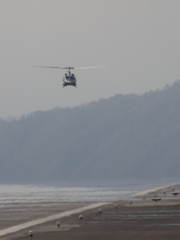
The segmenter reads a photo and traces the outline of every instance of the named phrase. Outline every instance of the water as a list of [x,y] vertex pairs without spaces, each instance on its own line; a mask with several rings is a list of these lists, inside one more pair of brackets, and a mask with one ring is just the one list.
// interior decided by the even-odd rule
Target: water
[[60,186],[54,185],[50,186],[44,185],[0,185],[0,207],[8,204],[25,203],[29,203],[66,202],[97,202],[114,201],[132,198],[134,193],[161,185],[166,183],[162,181],[157,183],[145,183],[143,182],[119,184],[104,185],[94,186],[78,186],[74,185],[68,186]]
[[137,182],[123,182],[117,183],[112,183],[97,185],[97,183],[93,185],[72,184],[72,185],[67,184],[57,185],[0,185],[0,214],[1,218],[0,231],[0,237],[9,227],[19,225],[26,223],[37,224],[38,219],[43,219],[47,220],[47,218],[59,214],[64,214],[68,211],[81,211],[81,208],[86,207],[93,204],[100,204],[102,205],[108,202],[122,200],[133,199],[135,193],[140,191],[145,190],[164,185],[168,183],[172,183],[172,181],[165,182],[161,181],[155,182],[154,183],[150,182],[145,183],[145,181]]
[[118,187],[74,187],[60,187],[56,186],[28,185],[0,185],[0,206],[5,204],[16,203],[22,203],[55,202],[82,202],[86,201],[90,202],[97,201],[113,201],[127,198],[131,195],[133,191],[127,191],[123,190]]

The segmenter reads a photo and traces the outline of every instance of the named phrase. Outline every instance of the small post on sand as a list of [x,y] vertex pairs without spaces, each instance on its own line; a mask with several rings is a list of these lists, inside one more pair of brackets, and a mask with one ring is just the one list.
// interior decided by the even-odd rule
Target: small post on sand
[[98,212],[100,218],[101,220],[102,213],[102,209],[100,208],[99,207]]
[[79,216],[80,221],[81,220],[82,221],[84,217],[83,216],[81,213]]
[[61,223],[62,222],[58,221],[57,220],[56,225],[59,229],[61,224]]
[[33,231],[31,230],[29,230],[29,236],[32,237],[33,237]]
[[118,204],[114,204],[114,206],[117,213],[118,210]]

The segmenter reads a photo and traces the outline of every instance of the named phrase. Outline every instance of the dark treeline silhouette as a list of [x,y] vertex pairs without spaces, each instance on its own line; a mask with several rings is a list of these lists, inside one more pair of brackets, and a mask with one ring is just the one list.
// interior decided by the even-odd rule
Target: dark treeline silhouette
[[132,178],[165,178],[180,177],[180,82],[178,81],[172,86],[166,86],[163,90],[157,91],[151,91],[140,96],[134,94],[124,95],[120,94],[108,99],[100,99],[99,101],[73,108],[54,109],[50,111],[41,111],[32,113],[17,120],[12,120],[8,122],[0,120],[0,179],[1,183],[24,183],[47,182],[72,181],[76,180],[80,181],[117,180]]

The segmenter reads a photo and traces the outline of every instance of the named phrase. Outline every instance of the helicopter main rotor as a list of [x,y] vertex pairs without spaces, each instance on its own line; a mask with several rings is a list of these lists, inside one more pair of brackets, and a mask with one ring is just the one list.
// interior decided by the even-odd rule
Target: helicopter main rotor
[[63,80],[63,87],[70,85],[75,87],[77,86],[76,82],[76,78],[74,74],[70,72],[72,71],[70,70],[77,69],[86,69],[99,68],[103,68],[106,66],[97,66],[81,67],[65,67],[49,66],[35,66],[33,67],[40,68],[44,68],[59,69],[67,70],[67,72],[64,77]]
[[107,66],[95,66],[81,67],[64,67],[50,66],[34,66],[32,67],[41,68],[47,68],[58,69],[62,69],[70,71],[70,70],[74,69],[77,70],[75,69],[79,70],[88,69],[99,68],[103,68]]

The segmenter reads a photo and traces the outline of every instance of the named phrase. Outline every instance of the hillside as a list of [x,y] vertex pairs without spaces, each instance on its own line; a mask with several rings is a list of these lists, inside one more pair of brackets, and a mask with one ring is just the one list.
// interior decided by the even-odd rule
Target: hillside
[[176,82],[173,86],[164,88],[163,90],[154,92],[149,92],[141,96],[133,94],[127,95],[117,95],[109,99],[102,99],[96,102],[86,105],[73,108],[57,109],[59,108],[44,112],[39,111],[23,117],[19,120],[13,120],[9,122],[1,120],[0,123],[0,179],[1,183],[22,182],[20,183],[49,182],[70,181],[77,180],[81,181],[100,180],[116,180],[132,178],[164,178],[179,177],[180,161],[180,82]]

